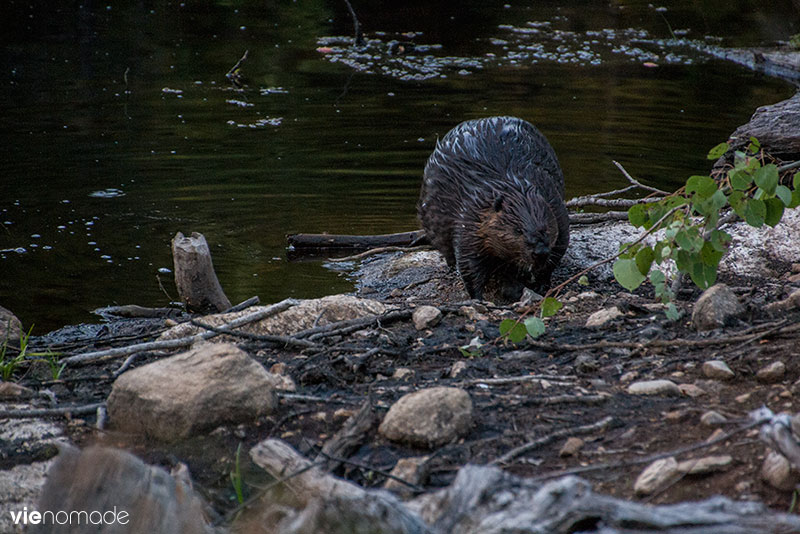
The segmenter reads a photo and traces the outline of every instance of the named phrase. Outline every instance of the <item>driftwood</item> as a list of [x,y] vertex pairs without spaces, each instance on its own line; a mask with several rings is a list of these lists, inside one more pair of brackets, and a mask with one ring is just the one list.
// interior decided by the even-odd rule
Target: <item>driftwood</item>
[[172,241],[172,250],[174,266],[175,281],[180,298],[186,305],[188,310],[204,313],[213,312],[220,312],[231,308],[231,302],[224,293],[215,273],[212,262],[210,250],[204,236],[196,232],[192,233],[190,237],[186,237],[179,231]]
[[[594,493],[587,481],[570,475],[544,484],[520,478],[494,467],[468,465],[460,469],[451,487],[402,503],[383,490],[368,490],[323,472],[313,463],[279,440],[270,439],[260,443],[250,451],[252,461],[280,480],[266,493],[249,503],[244,515],[256,524],[260,518],[281,517],[281,521],[271,523],[276,534],[378,532],[382,533],[457,534],[545,533],[600,532],[607,534],[659,533],[664,534],[758,534],[800,531],[800,517],[772,512],[760,503],[732,501],[722,496],[699,502],[654,506],[627,501]],[[280,485],[294,498],[290,503],[276,491]]]
[[197,342],[225,333],[234,328],[275,315],[297,304],[296,299],[285,299],[256,312],[240,317],[227,324],[222,328],[176,339],[148,342],[98,351],[83,353],[61,359],[60,362],[70,365],[75,364],[82,364],[134,354],[139,352],[179,348],[189,346]]
[[364,250],[376,247],[391,246],[409,246],[420,244],[420,240],[424,238],[424,230],[381,235],[370,235],[366,236],[352,235],[318,234],[291,234],[287,236],[287,242],[291,252],[322,250]]

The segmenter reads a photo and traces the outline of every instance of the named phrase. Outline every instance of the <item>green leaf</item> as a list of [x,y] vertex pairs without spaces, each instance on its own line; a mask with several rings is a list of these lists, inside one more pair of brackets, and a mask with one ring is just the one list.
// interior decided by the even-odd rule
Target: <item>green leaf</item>
[[582,286],[588,286],[589,284],[589,280],[587,276],[588,275],[583,274],[578,280],[578,284]]
[[700,252],[700,258],[704,265],[712,266],[716,268],[717,267],[722,256],[723,252],[716,249],[711,242],[705,242],[701,251]]
[[766,224],[772,227],[776,226],[781,220],[784,210],[784,204],[782,200],[778,198],[769,198],[764,201],[766,209],[766,213],[764,221]]
[[796,189],[792,192],[792,196],[791,203],[786,207],[791,208],[795,208],[799,206],[800,206],[800,189]]
[[711,196],[711,204],[714,210],[718,211],[728,203],[728,198],[722,190],[718,190]]
[[718,159],[724,155],[728,151],[729,147],[726,141],[717,145],[710,150],[707,155],[707,159],[712,160]]
[[717,272],[716,266],[710,266],[698,261],[697,263],[693,264],[691,269],[689,272],[690,276],[695,284],[702,289],[706,289],[713,285],[716,280]]
[[523,340],[526,335],[526,327],[521,323],[513,319],[504,319],[499,326],[500,334],[509,340],[513,343],[517,343]]
[[708,176],[691,176],[686,183],[685,190],[687,195],[695,193],[702,198],[707,198],[714,194],[717,190],[717,185],[715,181]]
[[754,154],[755,154],[759,151],[761,147],[760,143],[756,138],[751,136],[750,139],[750,143],[748,146],[748,151]]
[[725,252],[731,239],[730,234],[720,230],[715,229],[711,233],[710,238],[710,242],[714,249],[720,252]]
[[691,253],[699,252],[703,245],[703,240],[699,233],[698,229],[695,227],[690,227],[678,232],[675,236],[675,241],[681,249],[683,249]]
[[540,318],[536,317],[529,317],[524,321],[524,325],[528,335],[529,335],[533,338],[536,338],[542,335],[545,331],[545,327],[544,323]]
[[742,170],[737,170],[729,172],[729,177],[732,189],[739,191],[744,191],[748,189],[752,183],[753,179],[748,173]]
[[655,258],[655,254],[653,249],[647,246],[646,246],[639,250],[634,259],[637,267],[642,275],[647,275]]
[[665,312],[666,317],[671,321],[676,321],[681,318],[681,313],[677,309],[674,303],[669,302],[667,306],[667,310]]
[[641,272],[637,266],[635,260],[631,259],[619,259],[614,263],[613,270],[614,277],[623,287],[629,291],[635,290],[645,280],[645,276]]
[[546,297],[543,301],[540,309],[542,317],[550,317],[554,315],[562,308],[563,304],[556,299],[551,297]]
[[644,226],[648,219],[647,214],[647,209],[646,205],[642,204],[635,204],[629,208],[628,213],[628,218],[631,224],[636,227],[640,227]]
[[794,174],[793,179],[793,189],[795,190],[799,190],[800,188],[800,171],[798,171]]
[[792,201],[792,191],[787,187],[783,185],[778,185],[775,192],[776,197],[778,198],[783,202],[784,206],[789,206]]
[[744,218],[744,211],[746,203],[746,198],[744,194],[740,191],[734,191],[728,196],[728,201],[731,206],[736,213],[738,215],[742,218]]
[[779,180],[779,176],[777,166],[773,164],[768,164],[755,171],[753,175],[753,179],[758,187],[762,189],[766,194],[771,196],[774,195]]
[[662,271],[658,269],[651,270],[649,277],[651,282],[654,286],[657,285],[664,284],[666,280],[666,276]]
[[764,201],[750,198],[746,201],[744,209],[744,220],[750,225],[757,228],[762,226],[764,224],[766,216],[766,206]]

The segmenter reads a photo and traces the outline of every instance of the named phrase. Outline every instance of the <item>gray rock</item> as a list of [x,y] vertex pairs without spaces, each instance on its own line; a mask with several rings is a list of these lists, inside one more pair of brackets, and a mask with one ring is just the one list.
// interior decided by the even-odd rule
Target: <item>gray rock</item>
[[164,441],[173,441],[223,424],[251,421],[262,415],[270,413],[276,405],[274,387],[278,381],[259,364],[238,348],[229,344],[202,344],[188,351],[124,373],[114,383],[106,405],[112,424],[121,431],[141,434]]
[[723,424],[727,422],[727,418],[718,412],[711,410],[709,410],[702,415],[700,419],[701,423],[707,426],[718,426]]
[[[428,461],[431,456],[424,456],[420,457],[400,458],[392,470],[391,474],[411,484],[419,485],[424,484],[428,474]],[[405,496],[410,496],[412,493],[412,488],[396,479],[388,478],[384,484],[383,488]]]
[[562,447],[559,452],[559,456],[563,457],[572,456],[576,455],[583,447],[585,442],[580,438],[572,436],[568,438]]
[[62,511],[97,511],[103,514],[104,525],[89,529],[86,523],[70,527],[49,523],[31,531],[38,534],[80,533],[89,531],[108,534],[121,532],[163,534],[209,534],[213,531],[205,522],[204,504],[190,486],[174,478],[163,469],[147,465],[131,454],[120,450],[102,447],[90,447],[83,451],[70,447],[62,449],[56,461],[49,472],[37,507],[40,512],[50,511],[56,514]]
[[734,373],[724,361],[716,360],[703,362],[702,370],[705,377],[720,380],[728,380],[734,377]]
[[696,398],[707,394],[706,390],[694,384],[680,384],[678,387],[682,394],[692,398]]
[[380,425],[379,433],[390,440],[418,447],[433,448],[450,442],[467,433],[472,423],[472,402],[467,392],[461,389],[448,387],[434,387],[407,394],[394,403]]
[[417,330],[423,330],[437,325],[440,321],[442,317],[442,313],[441,310],[434,306],[424,305],[426,306],[421,306],[415,309],[412,315],[412,320]]
[[46,480],[46,472],[55,461],[55,458],[45,462],[37,462],[30,464],[18,465],[10,469],[0,471],[0,510],[4,511],[0,515],[0,532],[7,533],[20,533],[27,532],[27,528],[21,522],[15,523],[12,518],[10,512],[22,511],[26,506],[29,511],[35,509],[40,494]]
[[[302,300],[296,305],[276,315],[241,327],[239,331],[260,335],[289,335],[314,326],[322,326],[339,321],[364,317],[372,315],[380,315],[387,311],[387,307],[378,301],[347,295],[332,295],[317,299]],[[265,306],[248,308],[240,312],[204,316],[201,322],[214,326],[221,326],[238,318],[263,310]],[[197,334],[205,330],[190,323],[183,323],[164,332],[159,339],[174,339]],[[225,342],[226,336],[213,337],[213,342]]]
[[609,308],[600,310],[591,314],[587,319],[585,326],[588,327],[597,327],[602,326],[611,321],[623,315],[621,311],[615,306]]
[[780,361],[775,361],[762,368],[757,371],[756,376],[759,381],[766,383],[775,383],[781,381],[785,374],[786,367],[784,363]]
[[718,456],[708,456],[696,459],[688,460],[679,463],[677,468],[679,472],[691,475],[703,475],[724,470],[731,465],[733,460],[730,455],[720,455]]
[[692,316],[692,322],[695,329],[700,330],[710,330],[728,325],[737,317],[744,313],[744,308],[734,293],[724,284],[716,284],[703,292],[695,304]]
[[793,160],[800,156],[800,92],[789,99],[773,104],[762,106],[756,109],[749,122],[734,131],[729,140],[731,158],[734,150],[741,150],[749,144],[751,137],[755,137],[766,151],[774,156],[785,156],[784,159]]
[[678,463],[674,457],[670,457],[657,460],[644,469],[635,482],[634,486],[634,490],[637,495],[642,496],[650,495],[674,480],[679,473],[678,468]]
[[681,394],[680,390],[676,384],[670,380],[660,379],[658,380],[654,380],[634,382],[628,386],[627,391],[629,394],[640,395],[659,395],[680,396]]
[[21,322],[12,312],[1,306],[0,307],[0,345],[7,339],[10,341],[16,341],[20,339],[20,334],[22,331],[22,326]]
[[762,479],[774,488],[785,491],[793,490],[800,481],[800,477],[792,468],[789,460],[782,455],[774,451],[769,451],[762,465],[761,474]]

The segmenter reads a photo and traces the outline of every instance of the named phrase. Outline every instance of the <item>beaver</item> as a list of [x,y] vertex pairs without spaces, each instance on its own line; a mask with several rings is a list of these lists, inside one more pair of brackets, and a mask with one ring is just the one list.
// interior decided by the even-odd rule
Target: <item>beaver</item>
[[471,298],[482,299],[487,282],[492,278],[498,280],[503,298],[518,299],[525,285],[541,293],[549,287],[552,273],[566,251],[569,240],[569,221],[564,199],[564,178],[554,150],[543,135],[529,122],[516,117],[501,116],[465,121],[453,128],[438,142],[425,167],[418,209],[419,219],[429,242],[442,253],[450,267],[458,271]]

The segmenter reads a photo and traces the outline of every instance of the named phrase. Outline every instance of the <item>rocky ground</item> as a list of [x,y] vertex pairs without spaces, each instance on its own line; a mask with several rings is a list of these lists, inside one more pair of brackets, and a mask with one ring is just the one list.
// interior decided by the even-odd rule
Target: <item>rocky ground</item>
[[[589,272],[589,286],[568,285],[560,296],[565,308],[548,320],[545,335],[514,344],[500,336],[499,323],[525,312],[517,306],[468,301],[459,280],[433,251],[384,253],[350,263],[357,294],[255,306],[223,315],[191,316],[175,310],[111,309],[104,324],[72,326],[28,341],[27,353],[58,352],[57,359],[40,355],[11,367],[0,389],[0,532],[22,532],[7,511],[125,506],[139,522],[130,532],[208,532],[212,530],[295,532],[598,532],[668,531],[715,532],[800,532],[795,506],[800,453],[800,408],[800,212],[790,209],[776,228],[728,227],[734,241],[720,268],[720,284],[704,293],[687,285],[678,294],[679,321],[669,321],[647,286],[629,294],[613,280],[608,265]],[[557,283],[617,251],[618,244],[638,235],[626,222],[573,227],[570,249],[554,276]],[[544,522],[526,517],[533,508],[545,515],[567,510],[573,515]],[[687,503],[682,509],[638,508],[637,503]],[[5,364],[15,357],[14,341],[6,348]],[[732,500],[694,503],[718,495]],[[368,490],[386,487],[396,498]]]
[[[570,285],[562,295],[565,306],[540,339],[513,344],[500,338],[500,320],[519,316],[513,307],[467,301],[459,282],[434,252],[396,253],[368,258],[357,267],[358,296],[337,296],[297,303],[279,314],[242,327],[236,336],[217,336],[195,350],[145,348],[94,361],[70,363],[55,381],[50,366],[41,361],[15,380],[3,383],[2,459],[5,507],[34,505],[58,440],[78,445],[102,444],[129,450],[149,463],[172,469],[185,463],[195,486],[221,517],[239,504],[231,473],[240,473],[245,499],[270,478],[244,454],[267,438],[279,438],[309,458],[325,459],[334,473],[367,488],[390,487],[404,497],[448,486],[464,464],[497,465],[516,475],[540,481],[577,472],[599,493],[650,503],[693,501],[716,495],[762,502],[777,511],[791,511],[797,474],[789,469],[766,477],[763,472],[769,448],[747,414],[764,406],[775,412],[797,413],[800,343],[800,250],[793,257],[768,258],[768,276],[748,277],[723,264],[723,292],[734,304],[701,305],[700,290],[685,288],[678,303],[684,317],[671,323],[646,288],[628,294],[601,270],[591,276],[590,286]],[[32,350],[52,349],[79,359],[89,352],[154,340],[179,339],[211,330],[196,325],[220,326],[265,309],[257,306],[233,314],[195,318],[130,319],[68,328],[31,341]],[[582,242],[601,255],[595,227],[573,230],[575,245],[556,276],[561,278],[592,258],[581,253]],[[752,254],[770,254],[759,246],[785,231],[795,243],[800,236],[800,215],[788,212],[783,227],[747,234]],[[340,433],[364,407],[371,415],[344,440]],[[640,476],[657,459],[656,476]],[[37,410],[53,410],[49,417],[27,417]],[[608,226],[603,235],[627,229]],[[392,470],[407,483],[390,479]],[[472,344],[468,355],[459,348]]]

